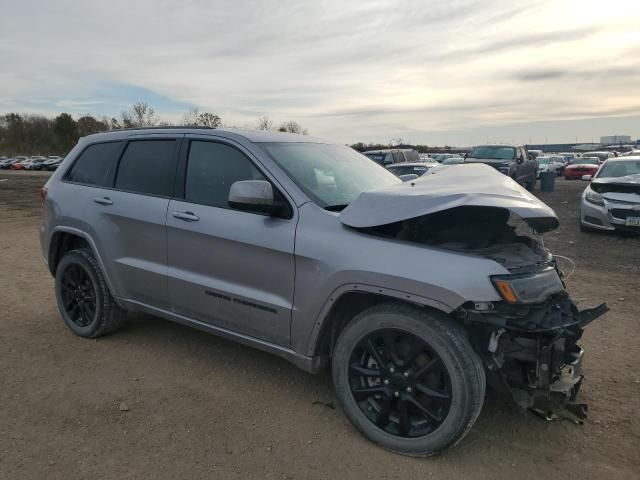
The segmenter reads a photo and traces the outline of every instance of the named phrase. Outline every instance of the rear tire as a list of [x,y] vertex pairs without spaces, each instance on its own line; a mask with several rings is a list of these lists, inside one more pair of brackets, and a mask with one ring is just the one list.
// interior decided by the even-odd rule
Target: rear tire
[[402,304],[388,303],[375,306],[356,316],[343,331],[337,341],[333,355],[332,373],[337,396],[348,418],[364,436],[388,450],[410,456],[429,456],[453,446],[464,437],[474,423],[482,408],[486,387],[485,373],[481,361],[470,345],[462,328],[451,318],[440,312]]
[[61,315],[69,329],[77,335],[87,338],[96,338],[115,331],[123,322],[125,313],[115,302],[109,291],[105,280],[96,260],[90,251],[86,249],[78,249],[66,253],[57,266],[55,278],[55,288],[56,298]]

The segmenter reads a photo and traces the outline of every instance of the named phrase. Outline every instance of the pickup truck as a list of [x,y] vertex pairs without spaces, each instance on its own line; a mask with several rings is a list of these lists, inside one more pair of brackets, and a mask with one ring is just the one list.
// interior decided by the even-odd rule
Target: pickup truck
[[528,155],[526,148],[522,146],[506,145],[482,145],[474,147],[471,152],[466,155],[464,163],[483,163],[491,166],[514,180],[518,183],[524,186],[529,190],[533,189],[537,181],[538,165],[537,160]]

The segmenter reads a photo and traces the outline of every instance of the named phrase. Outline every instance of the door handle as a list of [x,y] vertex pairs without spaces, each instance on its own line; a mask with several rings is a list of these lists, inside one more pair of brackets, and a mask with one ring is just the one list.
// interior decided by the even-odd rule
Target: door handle
[[108,205],[113,205],[113,202],[110,198],[106,197],[97,197],[93,199],[94,202],[98,204],[107,206]]
[[192,212],[184,212],[174,211],[173,214],[174,217],[185,221],[198,221],[199,217]]

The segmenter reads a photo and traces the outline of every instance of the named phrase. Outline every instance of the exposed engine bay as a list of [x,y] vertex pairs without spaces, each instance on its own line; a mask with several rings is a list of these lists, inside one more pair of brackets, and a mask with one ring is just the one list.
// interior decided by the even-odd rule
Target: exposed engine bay
[[471,206],[463,206],[368,229],[370,233],[421,244],[487,257],[503,265],[510,270],[526,267],[530,268],[537,265],[548,265],[552,260],[551,254],[545,250],[540,238],[518,233],[520,226],[507,209],[495,207]]

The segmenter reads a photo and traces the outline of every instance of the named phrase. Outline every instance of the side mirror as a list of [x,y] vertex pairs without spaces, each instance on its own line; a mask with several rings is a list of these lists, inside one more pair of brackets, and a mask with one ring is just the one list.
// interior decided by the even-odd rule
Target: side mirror
[[467,159],[469,155],[469,152],[466,152],[464,155],[464,159]]
[[231,207],[237,209],[269,214],[272,215],[277,213],[283,209],[283,204],[274,198],[274,193],[272,184],[264,180],[246,180],[234,182],[230,188],[228,202]]
[[521,164],[525,161],[524,160],[523,156],[519,156],[517,160],[518,163]]
[[592,179],[592,175],[584,175],[580,178],[584,181],[591,181]]
[[416,180],[419,176],[415,174],[406,174],[404,175],[400,175],[398,178],[405,182]]

